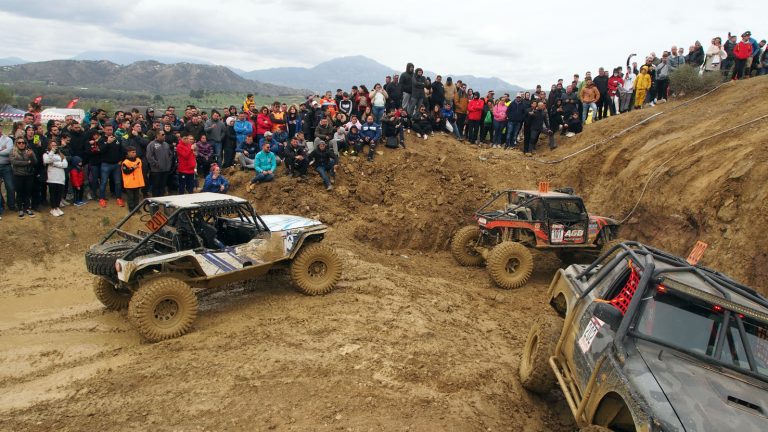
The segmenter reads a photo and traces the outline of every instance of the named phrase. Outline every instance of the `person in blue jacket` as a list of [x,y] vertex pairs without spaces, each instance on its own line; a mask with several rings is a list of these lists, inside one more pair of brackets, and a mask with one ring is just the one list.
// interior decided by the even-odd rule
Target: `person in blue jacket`
[[229,185],[229,183],[221,174],[221,170],[217,163],[213,163],[211,167],[210,173],[206,176],[203,187],[202,192],[227,193]]
[[257,183],[268,182],[273,180],[277,164],[275,156],[271,151],[269,143],[264,143],[261,150],[256,156],[254,162],[254,167],[256,174],[247,187],[248,192],[253,190]]
[[373,115],[369,115],[366,120],[366,123],[363,124],[360,131],[361,139],[357,145],[355,151],[361,154],[363,146],[368,145],[369,149],[367,160],[372,161],[375,155],[375,149],[378,141],[381,137],[382,131],[381,126],[375,123]]

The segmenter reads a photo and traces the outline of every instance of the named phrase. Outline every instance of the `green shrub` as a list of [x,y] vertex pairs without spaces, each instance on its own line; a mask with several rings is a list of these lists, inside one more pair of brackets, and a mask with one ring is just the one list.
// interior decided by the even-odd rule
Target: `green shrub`
[[719,72],[706,72],[702,75],[699,74],[699,69],[686,64],[681,66],[670,74],[670,88],[677,93],[683,92],[688,95],[700,94],[708,91],[720,84],[723,80],[723,75]]

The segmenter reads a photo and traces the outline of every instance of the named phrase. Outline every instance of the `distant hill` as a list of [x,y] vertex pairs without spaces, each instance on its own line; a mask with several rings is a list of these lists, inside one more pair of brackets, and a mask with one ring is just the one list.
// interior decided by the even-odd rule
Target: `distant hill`
[[132,63],[143,61],[155,61],[166,64],[183,63],[188,63],[210,65],[214,64],[202,59],[196,58],[164,55],[160,57],[157,56],[149,57],[145,54],[133,51],[121,51],[109,50],[99,51],[93,50],[91,51],[85,51],[78,54],[71,58],[71,60],[91,60],[95,61],[106,60],[121,65],[128,65]]
[[5,58],[0,58],[0,66],[4,66],[21,64],[28,63],[28,61],[17,57],[3,57]]
[[112,89],[146,91],[159,94],[177,93],[200,89],[219,91],[251,92],[258,95],[273,96],[283,96],[307,94],[309,90],[303,90],[246,79],[236,74],[224,66],[219,66],[184,63],[166,64],[155,61],[141,61],[122,66],[109,61],[65,60],[54,60],[0,67],[0,82],[41,81],[62,86],[102,87]]
[[[338,87],[348,91],[353,85],[366,84],[369,88],[378,81],[383,84],[385,76],[401,73],[404,69],[404,65],[397,69],[386,66],[364,56],[351,56],[333,59],[311,68],[287,67],[258,70],[242,73],[243,77],[276,84],[312,89],[319,93],[328,90],[335,91]],[[454,81],[461,80],[468,83],[472,88],[484,92],[490,90],[516,92],[524,89],[523,88],[506,82],[498,78],[483,78],[470,75],[453,75],[446,73],[441,73],[444,79],[451,75]],[[433,78],[436,74],[432,72],[425,71],[425,75]]]

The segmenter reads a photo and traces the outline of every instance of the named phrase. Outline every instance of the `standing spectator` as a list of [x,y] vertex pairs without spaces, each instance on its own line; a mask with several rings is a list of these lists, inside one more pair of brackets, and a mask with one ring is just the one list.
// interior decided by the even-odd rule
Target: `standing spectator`
[[678,50],[676,46],[672,46],[670,51],[669,58],[669,65],[672,71],[674,71],[682,65],[685,64],[685,57],[681,55],[678,55]]
[[485,102],[480,97],[479,92],[474,92],[472,100],[468,102],[467,108],[468,128],[468,139],[471,144],[475,144],[479,133],[482,116],[485,106]]
[[[0,182],[5,185],[5,207],[9,210],[15,209],[15,191],[13,179],[13,170],[11,164],[10,156],[14,149],[14,142],[13,138],[3,134],[2,128],[0,128]],[[0,194],[0,214],[2,214],[4,200],[1,191]]]
[[582,117],[582,122],[585,123],[591,109],[593,110],[592,121],[597,122],[597,101],[600,97],[600,93],[590,78],[585,78],[585,84],[580,93],[580,98],[584,107]]
[[425,89],[427,85],[427,81],[423,75],[423,71],[421,68],[417,68],[414,76],[412,80],[411,109],[408,115],[412,115],[415,110],[416,110],[425,103]]
[[384,89],[387,93],[389,97],[387,103],[387,107],[400,108],[402,105],[402,95],[401,88],[399,82],[399,76],[395,74],[391,82],[385,84]]
[[611,109],[611,116],[621,112],[620,107],[620,98],[619,94],[621,88],[623,87],[624,81],[618,68],[614,69],[611,77],[608,82],[608,95],[610,99]]
[[375,123],[381,124],[381,119],[386,109],[387,102],[388,96],[387,92],[383,89],[380,83],[376,83],[370,97],[372,102],[372,110],[374,117]]
[[84,181],[85,177],[84,172],[84,165],[82,159],[78,156],[73,156],[71,160],[72,163],[72,167],[69,173],[70,184],[72,188],[74,205],[79,207],[85,204],[84,197]]
[[137,153],[135,147],[129,146],[127,150],[126,158],[121,163],[122,180],[126,195],[127,201],[128,213],[132,211],[138,206],[140,201],[139,196],[140,191],[145,187],[145,178],[143,164],[141,159],[137,157]]
[[761,48],[756,39],[752,38],[750,30],[743,33],[748,36],[748,40],[752,47],[752,54],[747,60],[745,67],[745,77],[751,77],[752,63],[754,58],[759,52]]
[[26,139],[17,137],[15,142],[16,146],[10,156],[10,160],[14,176],[14,183],[16,190],[16,202],[19,212],[18,217],[22,218],[26,215],[30,217],[34,217],[31,201],[34,187],[34,178],[36,174],[37,158],[33,150],[28,148]]
[[180,194],[193,193],[196,185],[195,172],[196,162],[195,153],[194,136],[189,132],[179,141],[176,147],[176,152],[178,160],[177,173],[178,177],[179,191]]
[[[294,104],[288,108],[286,116],[286,120],[288,129],[288,139],[293,138],[296,134],[296,132],[301,131],[301,117],[298,110],[297,106]],[[348,102],[348,98],[341,100]],[[348,104],[351,110],[351,103]],[[343,94],[346,95],[346,93]]]
[[165,196],[166,186],[173,162],[174,155],[173,150],[166,140],[166,134],[165,130],[159,130],[156,135],[156,139],[147,145],[147,159],[150,169],[150,179],[153,197],[160,197]]
[[344,113],[348,117],[352,115],[353,109],[353,102],[349,98],[349,93],[343,92],[342,99],[338,102],[339,108],[339,112]]
[[60,152],[57,142],[52,140],[48,146],[48,150],[43,156],[43,162],[47,169],[47,178],[48,188],[50,195],[50,212],[54,217],[58,217],[64,214],[60,209],[61,201],[63,196],[66,177],[67,159]]
[[[335,171],[337,156],[328,146],[324,141],[320,141],[317,146],[309,155],[310,164],[314,165],[315,169],[321,177],[325,186],[328,191],[332,190],[335,176]],[[377,124],[372,122],[372,117],[369,117],[371,121],[365,124],[371,124],[376,127],[380,127]],[[374,151],[370,149],[369,153],[368,160],[372,160],[372,156],[369,154]],[[376,148],[374,143],[372,148]]]
[[671,69],[668,62],[668,53],[665,52],[662,56],[660,63],[656,67],[655,72],[656,94],[656,100],[663,103],[667,101],[667,94],[668,92]]
[[292,137],[285,151],[284,161],[287,174],[296,177],[300,176],[303,177],[307,175],[308,162],[306,150],[305,146],[301,145],[297,137]]
[[635,108],[638,109],[642,108],[643,103],[645,99],[646,93],[651,87],[651,79],[648,73],[648,67],[644,66],[640,70],[640,74],[636,78],[634,82],[635,96]]
[[414,104],[411,101],[414,70],[414,64],[409,62],[406,67],[406,70],[400,76],[399,80],[399,84],[402,95],[402,108],[406,109],[406,111],[412,116]]
[[531,156],[533,151],[534,151],[540,135],[542,132],[549,136],[549,147],[551,151],[556,147],[554,139],[554,134],[550,127],[546,105],[544,102],[538,102],[529,114],[530,120],[531,136],[524,149],[525,156]]
[[507,123],[507,107],[503,99],[499,99],[496,103],[492,110],[493,137],[492,148],[501,148],[504,137],[502,132]]
[[636,78],[635,74],[630,70],[628,70],[624,77],[624,82],[623,86],[619,87],[620,113],[628,112],[632,109],[634,96],[634,82]]
[[609,78],[606,70],[601,66],[598,71],[598,75],[594,78],[593,83],[599,92],[600,96],[597,102],[597,119],[600,120],[607,117],[610,110],[611,102],[610,96],[608,93],[608,84]]
[[732,35],[729,31],[727,41],[723,44],[723,48],[727,56],[722,60],[721,65],[721,70],[724,76],[727,77],[735,63],[734,60],[734,49],[738,43],[736,35]]
[[506,136],[505,149],[514,148],[517,146],[517,138],[523,125],[526,115],[526,107],[522,100],[522,94],[518,92],[514,100],[507,107],[507,131]]
[[453,108],[454,104],[454,100],[456,93],[457,86],[452,83],[452,77],[448,77],[445,84],[444,89],[444,100],[449,103],[450,107]]
[[234,127],[237,116],[236,112],[234,116],[230,115],[225,121],[226,127],[226,132],[223,144],[223,167],[227,168],[233,165],[234,161],[235,152],[237,144],[237,136]]
[[228,191],[229,183],[221,174],[221,169],[215,162],[211,167],[211,171],[205,179],[204,184],[202,191],[203,192],[225,193]]
[[204,129],[207,142],[213,147],[212,159],[218,162],[222,162],[222,154],[223,144],[226,138],[227,126],[221,118],[220,113],[215,109],[211,111],[211,117],[205,122]]
[[356,97],[357,107],[357,112],[360,114],[361,118],[366,118],[369,109],[371,104],[370,93],[365,85],[360,85],[359,91]]
[[713,38],[709,47],[706,52],[704,68],[705,72],[713,72],[720,71],[722,62],[727,58],[727,54],[725,50],[722,46],[720,37]]
[[267,106],[262,106],[258,114],[255,119],[255,123],[254,138],[255,142],[259,142],[263,137],[265,133],[271,131],[272,125],[270,118],[269,110]]
[[205,125],[202,121],[201,116],[197,114],[191,116],[191,120],[186,123],[185,124],[182,130],[182,135],[186,136],[190,133],[195,141],[199,140],[200,136],[205,133]]
[[215,162],[214,155],[214,148],[208,140],[206,135],[202,135],[197,143],[195,143],[196,155],[196,165],[198,174],[204,178],[209,174],[211,164]]
[[465,136],[465,128],[467,117],[467,109],[469,101],[469,96],[463,84],[460,86],[457,82],[455,95],[453,99],[453,105],[456,116],[456,122],[462,136]]
[[441,75],[437,75],[434,82],[431,83],[431,87],[430,106],[435,106],[442,107],[446,99],[445,89],[443,84]]
[[686,58],[686,63],[694,67],[695,68],[699,68],[704,62],[704,57],[705,59],[703,48],[700,42],[697,40],[694,45],[690,47],[688,56]]
[[[484,143],[491,142],[492,144],[494,138],[493,133],[493,116],[492,112],[494,107],[492,95],[488,95],[484,100],[484,108],[482,114],[482,121],[479,134],[478,141],[482,141]],[[490,140],[486,141],[486,135],[490,135],[489,139]]]
[[269,182],[274,179],[275,171],[277,164],[275,156],[271,151],[269,143],[265,143],[262,147],[262,151],[257,154],[254,161],[254,167],[256,174],[247,187],[248,192],[253,191],[257,183]]
[[[282,109],[280,104],[277,101],[273,103],[273,107],[269,117],[272,124],[271,128],[271,132],[276,140],[281,143],[285,143],[287,140],[288,133],[286,121],[286,113]],[[335,110],[336,105],[333,100],[332,105]]]
[[734,69],[731,78],[733,80],[744,78],[744,76],[747,60],[751,58],[752,54],[752,45],[749,40],[749,33],[746,32],[742,34],[742,40],[734,48],[733,55],[734,53]]
[[123,207],[125,204],[122,198],[122,177],[120,173],[119,163],[124,157],[124,151],[122,146],[117,139],[112,133],[112,126],[108,124],[104,126],[105,139],[101,142],[99,152],[101,157],[100,176],[99,205],[103,208],[107,206],[106,193],[107,182],[111,180],[113,183],[118,206]]
[[367,160],[372,161],[375,155],[375,149],[378,141],[382,136],[381,126],[374,122],[373,116],[369,115],[366,119],[366,123],[363,124],[361,128],[360,133],[362,139],[362,143],[356,151],[360,154],[363,146],[368,145],[369,149]]

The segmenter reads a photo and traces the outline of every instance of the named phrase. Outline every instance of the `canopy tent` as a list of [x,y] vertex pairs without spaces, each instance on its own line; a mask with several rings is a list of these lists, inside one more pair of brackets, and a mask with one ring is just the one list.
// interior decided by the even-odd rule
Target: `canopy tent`
[[9,104],[0,105],[0,119],[9,119],[14,121],[18,121],[22,120],[25,113],[25,111],[15,108]]
[[64,120],[66,116],[70,115],[74,117],[72,118],[80,123],[85,117],[85,111],[82,109],[53,108],[46,108],[41,113],[41,120],[44,124],[49,120]]

